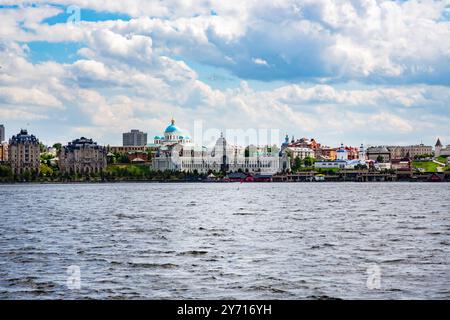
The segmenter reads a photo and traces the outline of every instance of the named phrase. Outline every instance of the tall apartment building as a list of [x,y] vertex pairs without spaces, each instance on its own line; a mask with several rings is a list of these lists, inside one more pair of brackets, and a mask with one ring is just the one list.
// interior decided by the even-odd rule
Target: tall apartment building
[[5,130],[4,125],[0,125],[0,143],[5,141]]
[[100,173],[107,165],[107,157],[106,148],[98,145],[91,139],[82,137],[80,138],[68,143],[68,145],[63,147],[59,155],[59,166],[62,173]]
[[123,133],[123,146],[145,146],[147,143],[147,133],[142,132],[134,129],[129,132],[125,133]]
[[8,161],[14,174],[22,174],[27,171],[38,174],[40,170],[40,155],[39,140],[33,135],[29,135],[27,131],[22,129],[19,134],[15,135],[9,140]]

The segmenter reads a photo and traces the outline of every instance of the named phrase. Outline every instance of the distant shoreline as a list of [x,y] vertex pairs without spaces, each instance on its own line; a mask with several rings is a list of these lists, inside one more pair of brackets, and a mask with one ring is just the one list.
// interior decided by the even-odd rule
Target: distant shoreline
[[200,183],[211,184],[274,184],[272,183],[281,184],[288,184],[297,183],[308,184],[312,183],[316,184],[329,183],[346,183],[365,184],[378,183],[376,184],[385,183],[450,183],[450,180],[438,181],[440,182],[432,181],[425,181],[421,180],[419,181],[409,180],[387,181],[354,181],[350,180],[340,181],[292,181],[255,181],[251,182],[229,181],[179,181],[175,180],[167,181],[135,180],[125,180],[123,181],[91,181],[53,182],[41,182],[37,181],[25,182],[0,182],[0,186],[3,185],[75,185],[98,184],[134,184],[138,183],[153,184],[171,184],[175,183],[184,184],[196,184]]

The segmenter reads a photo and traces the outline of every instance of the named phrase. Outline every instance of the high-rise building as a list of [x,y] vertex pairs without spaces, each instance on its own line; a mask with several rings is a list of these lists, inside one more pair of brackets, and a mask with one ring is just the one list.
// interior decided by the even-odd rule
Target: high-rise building
[[5,130],[4,125],[1,124],[0,127],[0,143],[4,141],[5,141]]
[[28,171],[28,172],[38,174],[40,169],[40,153],[39,140],[33,135],[28,134],[27,130],[22,129],[19,134],[12,137],[9,141],[8,160],[11,166],[11,168],[14,174],[22,174]]
[[123,133],[123,146],[145,146],[147,143],[147,133],[142,132],[134,129],[130,131],[132,132]]
[[92,139],[82,138],[74,140],[67,145],[63,147],[59,155],[59,164],[60,170],[64,173],[99,173],[106,168],[107,160],[106,148],[98,145]]

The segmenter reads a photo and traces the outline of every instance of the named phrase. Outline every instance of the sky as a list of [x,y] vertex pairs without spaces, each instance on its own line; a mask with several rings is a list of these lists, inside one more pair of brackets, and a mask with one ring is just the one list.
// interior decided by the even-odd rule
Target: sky
[[239,1],[187,0],[133,0],[111,1],[71,0],[36,1],[0,0],[0,124],[4,124],[8,138],[24,127],[46,144],[65,143],[81,136],[92,138],[100,144],[120,145],[123,133],[133,128],[148,132],[149,138],[162,134],[173,116],[180,127],[192,133],[196,121],[202,121],[204,129],[259,129],[278,130],[281,136],[308,137],[330,146],[347,145],[411,144],[422,143],[434,145],[438,136],[444,144],[450,144],[450,0],[435,1],[331,0],[243,0]]

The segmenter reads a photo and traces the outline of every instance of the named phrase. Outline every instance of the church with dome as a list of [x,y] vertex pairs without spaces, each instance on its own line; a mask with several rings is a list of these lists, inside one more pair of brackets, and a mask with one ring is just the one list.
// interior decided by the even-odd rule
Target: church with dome
[[276,152],[262,154],[258,153],[246,154],[246,147],[229,144],[222,133],[214,145],[209,149],[204,146],[198,146],[192,141],[191,137],[176,125],[173,118],[170,123],[166,128],[163,136],[154,136],[154,142],[147,146],[157,150],[152,161],[152,165],[153,169],[163,171],[168,170],[205,173],[212,171],[219,171],[234,172],[240,170],[251,173],[253,172],[274,174],[281,171],[290,169],[290,162],[287,154]]
[[172,118],[170,125],[165,129],[164,134],[163,136],[155,136],[154,139],[154,144],[157,145],[165,145],[177,143],[186,144],[191,144],[192,142],[190,136],[186,134],[184,134],[182,130],[175,125],[175,120]]

